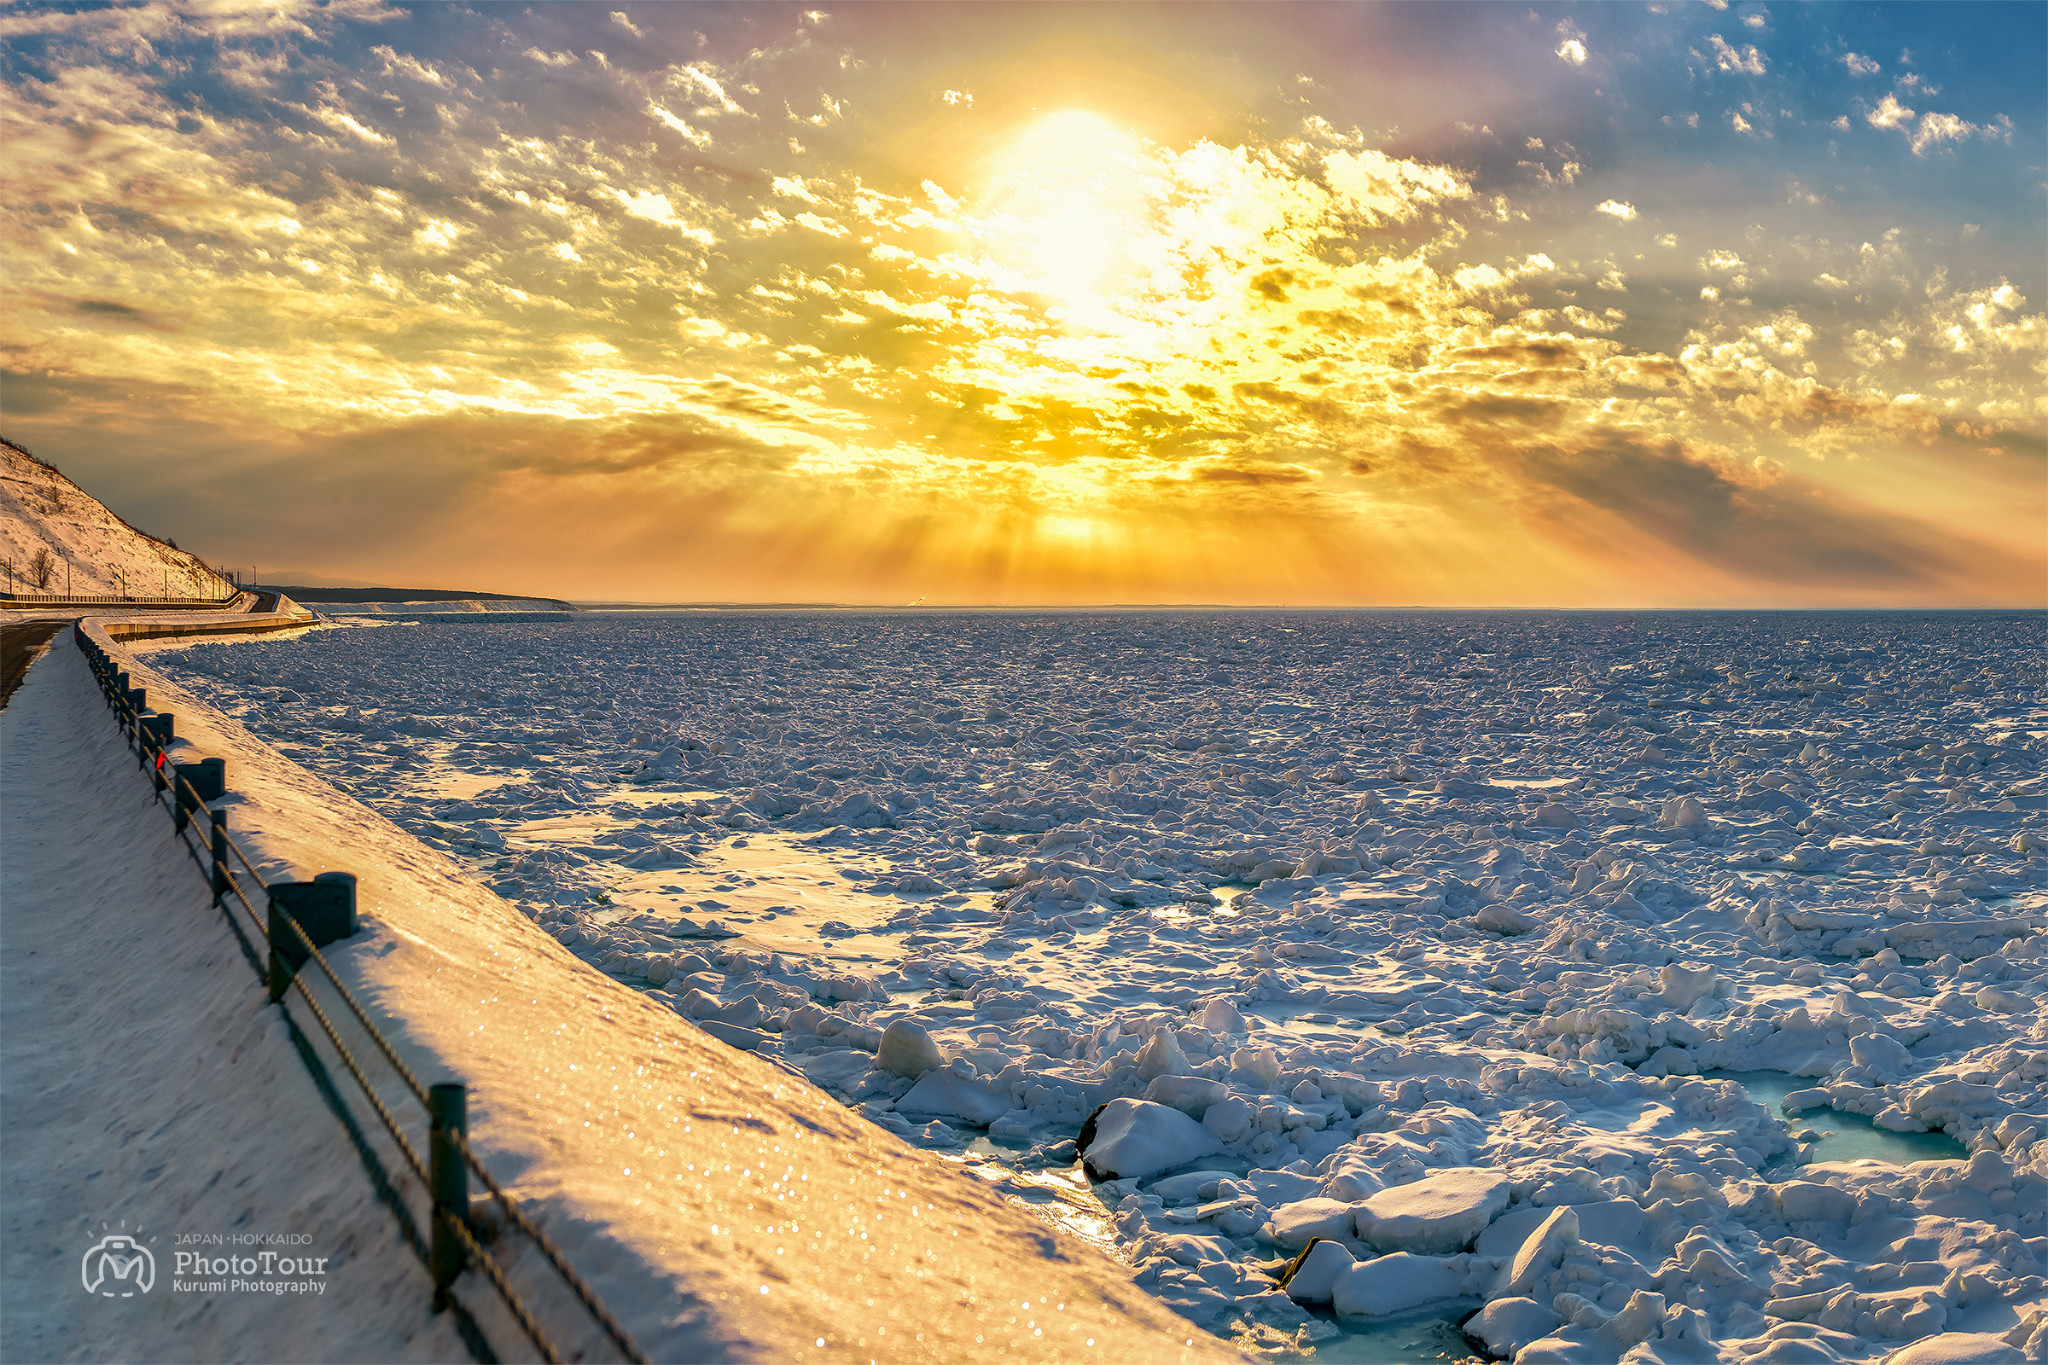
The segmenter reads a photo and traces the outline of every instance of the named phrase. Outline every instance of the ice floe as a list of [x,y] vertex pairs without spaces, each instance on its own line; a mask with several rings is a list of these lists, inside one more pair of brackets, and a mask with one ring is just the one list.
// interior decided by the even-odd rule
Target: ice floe
[[[1298,1352],[1424,1314],[1460,1317],[1477,1348],[1522,1364],[1620,1359],[1879,1360],[1894,1352],[2048,1351],[2047,721],[2041,618],[2025,613],[1546,614],[1132,613],[631,614],[382,627],[164,653],[161,663],[411,830],[451,851],[582,957],[729,1042],[794,1067],[911,1141],[958,1152],[980,1142],[1022,1177],[1088,1162],[1106,1230],[1150,1290],[1192,1321],[1259,1351]],[[1828,1160],[1826,1127],[1855,1119],[1876,1133],[1954,1141],[1958,1160]],[[1785,1119],[1734,1078],[1783,1074]],[[1314,1274],[1282,1293],[1274,1277],[1306,1245]]]

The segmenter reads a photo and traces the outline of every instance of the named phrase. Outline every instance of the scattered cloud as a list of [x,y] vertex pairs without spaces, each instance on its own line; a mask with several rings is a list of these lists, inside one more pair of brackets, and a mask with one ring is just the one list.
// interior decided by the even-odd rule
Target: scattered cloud
[[1843,60],[1852,76],[1866,76],[1878,74],[1882,69],[1879,63],[1872,58],[1852,52],[1845,54]]
[[1866,115],[1866,120],[1871,126],[1882,129],[1897,128],[1909,123],[1915,117],[1915,110],[1901,104],[1895,95],[1887,93],[1876,108]]
[[1730,46],[1720,34],[1712,34],[1707,37],[1713,51],[1716,65],[1720,70],[1749,75],[1763,75],[1766,69],[1766,63],[1758,48],[1754,45]]
[[[1467,122],[1454,142],[1360,131],[1290,65],[1266,72],[1256,116],[1193,138],[1099,106],[1019,110],[1000,70],[917,66],[867,10],[824,19],[751,10],[744,37],[705,11],[704,36],[593,7],[552,28],[504,15],[434,43],[372,8],[247,11],[247,36],[220,37],[225,10],[175,19],[141,8],[0,14],[0,27],[42,45],[0,84],[10,195],[0,207],[11,285],[4,303],[10,433],[49,450],[208,451],[237,497],[186,492],[141,460],[119,465],[136,498],[227,536],[326,546],[325,570],[479,563],[539,589],[530,563],[612,560],[708,596],[879,594],[910,572],[986,597],[1197,595],[1223,600],[1482,600],[1510,581],[1539,600],[1586,600],[1625,574],[1676,602],[1813,592],[1832,600],[1960,593],[2010,570],[2040,498],[2014,461],[2042,420],[2048,323],[2023,273],[1988,278],[1885,221],[1803,237],[1840,172],[1762,140],[1793,125],[1774,102],[1727,113],[1754,141],[1713,140],[1755,192],[1699,206],[1642,167],[1621,167],[1563,113],[1499,134],[1526,161],[1482,171]],[[1861,115],[1926,157],[2012,138],[2013,122],[1909,109],[1895,92]],[[1977,494],[1915,501],[1934,463],[1966,447]],[[1655,235],[1602,231],[1567,185],[1598,175],[1598,217],[1672,228]],[[1759,77],[1764,54],[1714,36],[1706,66]],[[238,498],[318,512],[254,530],[227,511]],[[1587,35],[1567,23],[1545,38],[1565,65],[1588,64]],[[1054,554],[1030,530],[1045,517],[1094,528]],[[530,528],[516,557],[490,539],[504,524]],[[337,517],[364,525],[354,550],[324,529]],[[1697,127],[1669,101],[1642,123]],[[340,23],[368,25],[356,47],[326,41]]]

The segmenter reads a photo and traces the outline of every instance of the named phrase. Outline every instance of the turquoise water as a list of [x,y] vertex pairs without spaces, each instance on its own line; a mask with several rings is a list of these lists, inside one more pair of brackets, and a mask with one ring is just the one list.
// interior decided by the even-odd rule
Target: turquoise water
[[1793,1076],[1778,1071],[1704,1072],[1708,1079],[1736,1081],[1756,1102],[1763,1105],[1775,1116],[1787,1119],[1794,1131],[1815,1130],[1824,1134],[1806,1158],[1813,1163],[1870,1159],[1901,1165],[1927,1161],[1967,1159],[1968,1153],[1961,1143],[1945,1132],[1901,1133],[1879,1128],[1867,1117],[1827,1109],[1809,1110],[1794,1118],[1786,1115],[1781,1105],[1788,1094],[1823,1083],[1819,1079]]

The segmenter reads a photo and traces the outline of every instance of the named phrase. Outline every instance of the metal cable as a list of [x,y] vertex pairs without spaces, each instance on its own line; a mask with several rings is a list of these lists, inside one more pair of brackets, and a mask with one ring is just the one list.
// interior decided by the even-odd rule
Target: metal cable
[[347,1069],[355,1079],[423,1186],[431,1187],[428,1172],[397,1125],[387,1108],[373,1090],[357,1063],[300,977],[295,976],[293,982],[324,1031]]
[[451,1220],[452,1229],[467,1251],[469,1262],[484,1274],[512,1313],[519,1325],[549,1365],[559,1365],[560,1357],[549,1339],[505,1279],[501,1270],[476,1239],[464,1220],[459,1217]]
[[466,1163],[496,1199],[514,1225],[531,1239],[595,1320],[629,1360],[637,1365],[646,1365],[646,1358],[589,1287],[569,1265],[550,1239],[539,1229],[483,1165],[470,1146],[465,1135],[451,1132],[449,1138]]
[[295,917],[288,913],[283,918],[310,956],[310,960],[318,965],[341,998],[421,1104],[428,1105],[428,1094],[350,993],[341,982]]

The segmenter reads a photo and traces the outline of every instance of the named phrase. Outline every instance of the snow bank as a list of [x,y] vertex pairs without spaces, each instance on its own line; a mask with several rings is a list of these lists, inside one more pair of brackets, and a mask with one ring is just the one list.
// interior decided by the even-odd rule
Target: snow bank
[[[450,1318],[429,1312],[424,1272],[296,1053],[283,1016],[264,1005],[260,988],[120,739],[75,647],[61,635],[0,714],[0,786],[7,813],[0,825],[0,1145],[6,1149],[6,1197],[0,1201],[0,1355],[8,1359],[449,1360],[467,1356]],[[303,1254],[325,1258],[322,1294],[190,1294],[174,1292],[178,1235],[307,1234]],[[156,1288],[128,1302],[84,1293],[79,1270],[86,1251],[107,1234],[129,1234],[154,1257]],[[471,1294],[493,1338],[516,1346],[516,1327]],[[228,1245],[196,1244],[205,1255],[227,1254]]]
[[[140,663],[130,669],[158,708],[174,712],[189,750],[227,757],[233,827],[271,877],[340,868],[357,874],[363,932],[328,955],[424,1080],[456,1075],[469,1083],[474,1144],[654,1359],[1177,1360],[1227,1356],[1131,1283],[1129,1271],[868,1123],[782,1067],[724,1047],[681,1016],[607,980],[444,858],[252,738],[246,731]],[[142,802],[140,779],[121,797],[118,739],[76,650],[60,648],[32,672],[35,705],[60,714],[71,733],[60,743],[93,752],[109,774],[91,799],[111,803],[100,823],[117,830]],[[507,1273],[541,1305],[564,1353],[604,1356],[608,1348],[516,1242],[507,1241]],[[148,987],[121,993],[95,1021],[104,1051],[175,1034]],[[269,1022],[218,923],[178,932],[175,951],[210,954],[223,983],[214,994]],[[7,1240],[40,1284],[53,1257],[75,1278],[75,1235],[86,1208],[62,1232],[29,1225]],[[411,1287],[352,1294],[344,1320],[407,1320],[428,1291],[415,1262]],[[9,709],[9,759],[50,785],[64,751],[14,743],[17,703]],[[187,901],[197,875],[166,857],[135,875]],[[127,1132],[140,1132],[160,1111],[131,1111],[117,1086],[94,1099]],[[231,1127],[245,1099],[208,1093],[203,1072],[189,1100]],[[205,1194],[179,1176],[160,1197],[181,1213]],[[143,953],[106,946],[122,970],[148,971],[158,934]],[[58,885],[41,886],[38,904],[53,916],[70,905]],[[174,1332],[145,1351],[160,1356],[173,1338],[203,1356],[202,1338]],[[297,1060],[271,1051],[262,1063],[288,1077]],[[89,1133],[70,1142],[83,1155],[107,1142]],[[520,1353],[515,1333],[492,1332],[498,1349]],[[358,1181],[352,1211],[371,1206],[367,1183]],[[158,922],[155,895],[129,900]],[[48,932],[78,934],[75,911]],[[109,1186],[103,1209],[135,1194]],[[343,1185],[307,1219],[342,1202]]]

